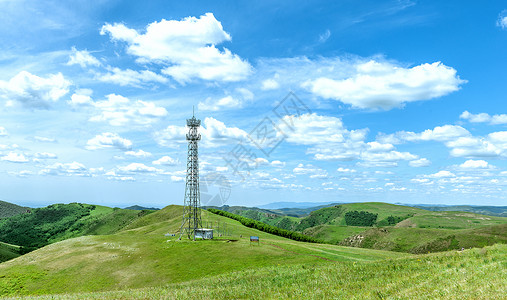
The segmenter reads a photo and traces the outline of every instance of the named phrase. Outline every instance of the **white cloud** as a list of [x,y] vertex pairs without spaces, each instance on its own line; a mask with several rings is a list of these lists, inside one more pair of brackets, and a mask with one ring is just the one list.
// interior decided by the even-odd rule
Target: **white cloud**
[[73,176],[71,175],[80,176],[90,176],[90,175],[86,167],[82,164],[75,161],[71,163],[55,163],[46,167],[39,172],[40,175],[51,175],[56,176],[60,175]]
[[425,167],[430,165],[431,163],[428,159],[424,158],[419,158],[421,159],[414,160],[409,162],[409,166],[414,167]]
[[3,127],[0,126],[0,136],[7,136],[8,134],[7,130]]
[[278,168],[281,168],[285,166],[285,162],[282,162],[278,160],[275,160],[271,162],[271,165]]
[[140,150],[136,151],[129,151],[125,152],[125,155],[128,156],[140,158],[147,158],[152,156],[153,155],[149,152],[143,151],[144,150]]
[[8,155],[3,156],[0,158],[2,161],[6,161],[16,163],[25,163],[29,161],[24,155],[25,154],[13,152],[12,151],[7,154]]
[[71,100],[66,102],[70,105],[73,106],[91,106],[95,105],[91,97],[92,91],[88,89],[82,89],[77,91],[71,96]]
[[438,126],[433,129],[428,129],[420,133],[408,132],[402,131],[395,134],[396,137],[402,140],[411,141],[438,141],[442,142],[451,141],[461,137],[467,137],[471,135],[469,131],[464,128],[460,126],[454,125],[444,125],[442,126]]
[[206,111],[218,111],[224,109],[239,108],[243,107],[246,102],[254,98],[254,94],[249,90],[245,88],[237,88],[234,93],[234,95],[228,95],[217,100],[213,98],[209,97],[203,102],[198,102],[198,109]]
[[[202,126],[199,131],[202,136],[202,147],[217,147],[223,145],[236,143],[246,141],[248,134],[244,131],[236,127],[228,127],[222,122],[208,116],[204,121]],[[170,125],[164,130],[156,132],[154,136],[159,145],[167,147],[174,147],[182,143],[186,143],[186,138],[185,136],[188,131],[187,127]]]
[[52,153],[44,152],[39,152],[35,154],[35,157],[39,159],[56,159],[58,158],[56,154]]
[[74,65],[78,64],[83,68],[90,65],[91,66],[101,66],[101,64],[99,60],[90,54],[87,50],[83,50],[79,51],[74,47],[72,47],[72,52],[67,63],[67,65]]
[[[297,118],[293,118],[292,116],[285,116],[279,126],[282,132],[288,135],[286,141],[293,143],[307,145],[333,143],[342,143],[347,140],[360,141],[364,140],[367,130],[367,129],[348,131],[344,126],[340,118],[324,116],[320,116],[315,113],[310,114],[304,114]],[[293,123],[293,129],[288,126],[292,121]]]
[[337,170],[337,172],[346,173],[353,173],[358,172],[354,169],[352,169],[339,167]]
[[198,108],[199,110],[208,111],[218,111],[224,108],[238,108],[242,106],[242,101],[233,97],[229,95],[229,96],[224,97],[217,100],[213,100],[212,98],[208,98],[203,102],[199,102],[198,104]]
[[168,156],[164,156],[159,159],[152,162],[155,165],[163,165],[172,166],[178,164],[178,160],[176,160]]
[[446,95],[459,89],[460,85],[466,82],[456,75],[456,70],[439,62],[422,64],[411,68],[402,67],[389,62],[371,60],[366,62],[359,61],[351,63],[355,70],[341,78],[331,78],[324,76],[307,81],[302,85],[316,95],[330,99],[334,99],[358,108],[381,109],[388,109],[399,107],[408,102],[427,100]]
[[297,175],[310,175],[310,178],[327,178],[328,174],[326,170],[320,168],[309,164],[303,165],[305,164],[298,164],[298,166],[297,167],[293,169],[293,173]]
[[129,174],[134,173],[159,173],[163,171],[154,167],[147,166],[141,163],[131,163],[130,165],[118,167],[117,170],[121,173],[125,173]]
[[132,142],[129,140],[121,137],[117,134],[107,132],[90,139],[87,143],[86,149],[91,150],[101,149],[106,148],[117,148],[121,150],[129,150],[132,146]]
[[122,126],[135,124],[140,125],[148,125],[168,115],[168,113],[165,108],[157,106],[152,102],[150,102],[139,100],[132,102],[127,98],[120,95],[110,94],[106,96],[107,100],[95,102],[94,107],[100,111],[100,114],[90,118],[90,121],[98,122],[99,121],[107,122],[113,126]]
[[496,25],[499,27],[501,27],[503,29],[507,29],[507,11],[505,10],[500,13],[499,17],[498,17]]
[[181,176],[177,176],[173,175],[169,178],[171,178],[171,181],[176,182],[184,182],[185,180],[185,178]]
[[464,119],[469,121],[473,123],[489,123],[493,125],[503,124],[507,124],[507,114],[502,114],[492,115],[492,116],[486,113],[473,114],[467,111],[464,111],[460,116],[461,119]]
[[449,171],[444,170],[433,174],[427,175],[426,175],[423,177],[430,178],[448,178],[455,177],[457,176],[453,173]]
[[56,140],[52,138],[43,137],[37,136],[36,136],[33,138],[37,141],[42,142],[52,143],[56,142]]
[[328,28],[325,32],[319,35],[319,42],[322,43],[326,42],[328,40],[331,35],[331,33],[329,29]]
[[221,50],[215,46],[231,39],[230,35],[224,31],[221,24],[211,12],[199,17],[187,17],[180,21],[163,19],[159,22],[154,22],[148,25],[144,34],[129,28],[122,24],[105,24],[100,31],[102,35],[109,34],[112,40],[123,41],[128,44],[127,52],[138,57],[140,62],[150,62],[171,64],[163,70],[163,73],[171,76],[180,83],[184,83],[196,78],[207,80],[226,81],[236,81],[244,79],[250,74],[252,68],[249,63],[245,61],[225,48]]
[[468,160],[459,166],[459,167],[463,169],[486,169],[491,167],[488,162],[487,162],[483,160]]
[[28,108],[39,109],[46,109],[50,108],[51,104],[55,102],[68,93],[71,83],[60,73],[49,75],[45,78],[34,75],[26,71],[22,71],[8,81],[4,81],[0,80],[0,98],[3,98],[9,101],[16,101]]
[[98,74],[97,79],[104,82],[108,82],[120,85],[121,86],[129,86],[140,87],[150,82],[161,83],[167,83],[168,79],[165,77],[148,70],[137,71],[129,69],[123,70],[115,67],[113,68],[109,67],[108,70],[109,72],[105,74]]
[[262,82],[262,84],[261,89],[266,91],[267,90],[274,90],[279,88],[280,86],[280,84],[274,79],[267,79]]

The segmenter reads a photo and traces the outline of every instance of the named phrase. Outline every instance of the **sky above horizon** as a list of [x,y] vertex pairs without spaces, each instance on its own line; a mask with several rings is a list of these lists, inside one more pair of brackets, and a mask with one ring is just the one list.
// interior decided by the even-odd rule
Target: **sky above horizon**
[[202,204],[258,206],[274,202],[339,202],[376,201],[413,204],[507,205],[507,73],[507,4],[503,1],[474,2],[470,1],[279,1],[118,1],[28,1],[0,0],[0,200],[28,206],[43,206],[53,203],[81,202],[122,207],[136,205],[161,207],[183,203],[187,154],[186,120],[194,115],[201,120],[199,150]]

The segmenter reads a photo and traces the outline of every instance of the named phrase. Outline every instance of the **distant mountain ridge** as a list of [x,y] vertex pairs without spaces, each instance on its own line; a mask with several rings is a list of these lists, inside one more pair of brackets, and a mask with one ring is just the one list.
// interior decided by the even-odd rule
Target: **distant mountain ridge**
[[158,208],[153,208],[155,207],[150,208],[144,207],[138,205],[134,205],[132,206],[127,207],[124,209],[137,210],[161,210]]
[[257,206],[257,208],[268,209],[274,209],[293,208],[304,208],[319,207],[332,204],[340,204],[336,202],[273,202],[275,203],[264,204],[266,205]]
[[31,208],[21,206],[11,203],[3,201],[0,200],[0,219],[3,218],[7,218],[24,213],[26,213]]

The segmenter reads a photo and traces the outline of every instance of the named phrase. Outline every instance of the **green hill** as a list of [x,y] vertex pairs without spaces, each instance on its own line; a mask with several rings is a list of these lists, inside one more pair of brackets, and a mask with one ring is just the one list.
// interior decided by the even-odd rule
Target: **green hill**
[[[498,232],[497,228],[503,228],[507,222],[507,218],[503,217],[489,216],[467,212],[445,211],[430,211],[419,208],[383,203],[373,202],[369,203],[351,203],[322,208],[311,212],[308,216],[299,218],[282,215],[274,211],[251,208],[233,207],[226,208],[227,210],[280,228],[298,231],[329,243],[351,246],[405,252],[420,253],[426,251],[440,251],[473,247],[480,247],[507,242],[507,230]],[[347,222],[347,215],[353,212],[363,212],[376,215],[376,221],[373,227],[369,226],[351,226]]]
[[[17,245],[22,247],[24,252],[36,249],[52,243],[64,240],[70,238],[85,235],[112,234],[127,226],[135,220],[152,211],[141,211],[112,208],[102,206],[74,203],[69,204],[56,204],[43,208],[30,209],[30,213],[20,214],[0,220],[0,241],[6,243]],[[8,256],[3,256],[0,261],[5,261]]]
[[[179,241],[174,236],[166,237],[165,233],[175,233],[180,225],[182,208],[178,206],[169,206],[161,210],[138,218],[115,234],[77,237],[52,244],[12,260],[0,264],[0,296],[45,295],[40,299],[206,299],[271,298],[407,298],[452,298],[458,296],[464,299],[491,298],[503,298],[505,290],[507,245],[498,245],[488,248],[420,255],[337,246],[333,245],[304,243],[286,239],[243,226],[239,222],[203,211],[202,216],[205,223],[227,228],[231,235],[211,240],[193,242],[186,239]],[[260,236],[260,244],[251,244],[248,237],[252,235]]]
[[[283,266],[297,264],[319,265],[340,262],[349,262],[373,261],[405,256],[404,254],[366,249],[343,247],[334,245],[301,243],[265,233],[242,225],[237,221],[203,211],[203,222],[216,224],[230,232],[230,236],[210,240],[195,242],[187,240],[176,241],[176,237],[165,237],[165,232],[174,233],[180,228],[182,207],[170,206],[135,220],[121,231],[111,235],[87,236],[70,239],[52,244],[12,260],[0,264],[0,295],[39,294],[102,291],[161,286],[171,283],[184,282],[227,273],[273,266]],[[252,235],[260,236],[260,244],[251,244],[248,237]]]
[[21,254],[22,256],[22,251],[20,246],[13,245],[1,242],[0,243],[0,262],[6,261],[20,256]]
[[0,219],[5,218],[6,218],[25,213],[31,208],[19,206],[15,204],[3,201],[0,201]]

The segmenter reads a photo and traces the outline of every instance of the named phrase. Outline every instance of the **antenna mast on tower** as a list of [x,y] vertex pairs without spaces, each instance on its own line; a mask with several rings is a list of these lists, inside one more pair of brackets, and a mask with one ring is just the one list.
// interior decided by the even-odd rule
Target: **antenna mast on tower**
[[187,126],[189,127],[189,131],[185,138],[188,140],[188,149],[187,166],[186,183],[184,201],[184,209],[182,223],[180,229],[180,239],[185,235],[195,240],[195,230],[202,227],[200,201],[199,176],[198,149],[198,142],[201,138],[201,136],[198,132],[198,128],[200,127],[200,120],[195,118],[194,111],[192,119],[187,119]]

